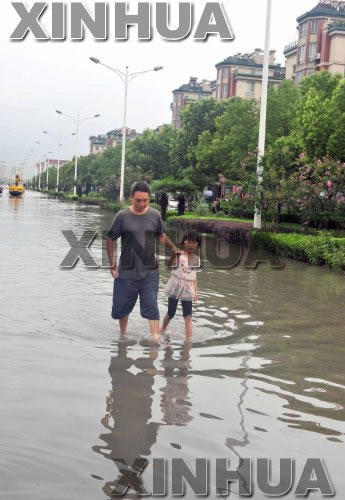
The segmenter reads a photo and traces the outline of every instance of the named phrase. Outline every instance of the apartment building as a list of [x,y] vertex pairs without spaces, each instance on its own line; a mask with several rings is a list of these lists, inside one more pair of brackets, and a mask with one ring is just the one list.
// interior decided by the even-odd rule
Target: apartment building
[[[219,100],[226,99],[232,97],[240,97],[246,99],[254,99],[259,101],[261,97],[264,51],[258,47],[252,52],[245,54],[239,53],[224,60],[216,64],[217,74],[214,90],[214,97]],[[276,50],[271,50],[269,57],[269,87],[274,86],[278,86],[285,78],[285,68],[275,62]]]
[[317,71],[327,70],[333,73],[339,73],[345,76],[345,1],[341,0],[320,0],[318,4],[311,10],[298,17],[297,20],[298,39],[285,47],[284,52],[286,60],[286,78],[295,80],[297,85],[303,77],[309,76]]
[[[107,148],[116,147],[122,144],[122,139],[123,135],[122,132],[122,128],[118,128],[113,130],[106,133],[106,135],[90,136],[89,139],[90,152],[95,154],[104,152]],[[137,133],[135,129],[126,128],[126,141],[130,141],[142,134]]]
[[207,80],[203,80],[200,82],[198,82],[196,77],[190,77],[189,83],[181,86],[173,91],[173,101],[170,106],[172,113],[172,123],[175,128],[179,129],[181,125],[180,113],[190,102],[198,100],[207,97],[212,97],[211,82]]
[[91,154],[93,154],[102,153],[107,147],[107,137],[104,135],[100,135],[96,136],[90,136],[89,139],[89,145],[90,149],[89,150]]

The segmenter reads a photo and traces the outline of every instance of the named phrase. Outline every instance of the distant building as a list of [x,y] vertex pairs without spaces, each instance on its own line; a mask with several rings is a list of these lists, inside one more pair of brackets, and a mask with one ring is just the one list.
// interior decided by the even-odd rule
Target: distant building
[[97,136],[90,136],[89,138],[90,152],[91,154],[102,153],[107,147],[107,137],[104,135],[99,135]]
[[[89,137],[90,153],[100,153],[104,152],[107,148],[116,147],[122,144],[122,128],[118,128],[120,129],[115,129],[108,132],[104,135],[92,136]],[[142,134],[136,132],[136,130],[132,129],[126,128],[126,141],[130,141],[139,136]]]
[[[217,78],[213,89],[214,97],[219,100],[226,99],[232,97],[240,97],[246,99],[255,99],[259,101],[261,97],[263,66],[264,53],[261,49],[257,48],[252,53],[244,54],[239,53],[224,60],[216,64],[217,74]],[[269,87],[274,86],[278,86],[285,78],[285,69],[279,64],[275,64],[275,55],[276,51],[271,50],[269,60]]]
[[318,4],[311,10],[305,13],[297,18],[299,35],[297,40],[285,47],[284,52],[286,60],[286,78],[295,80],[297,85],[303,77],[308,76],[318,71],[327,70],[334,74],[336,73],[345,74],[345,1],[325,0],[320,0]]
[[207,97],[212,97],[212,93],[211,88],[210,81],[206,80],[202,80],[201,82],[197,82],[197,77],[190,77],[189,83],[181,86],[173,91],[173,101],[170,106],[172,113],[172,122],[173,126],[177,129],[181,127],[180,113],[190,102],[198,100]]

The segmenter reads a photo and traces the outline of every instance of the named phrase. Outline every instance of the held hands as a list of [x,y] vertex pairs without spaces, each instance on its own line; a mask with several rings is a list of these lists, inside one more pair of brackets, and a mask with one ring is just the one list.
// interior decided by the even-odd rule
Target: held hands
[[117,278],[119,274],[117,264],[114,264],[114,265],[110,267],[110,272],[113,277],[113,278]]

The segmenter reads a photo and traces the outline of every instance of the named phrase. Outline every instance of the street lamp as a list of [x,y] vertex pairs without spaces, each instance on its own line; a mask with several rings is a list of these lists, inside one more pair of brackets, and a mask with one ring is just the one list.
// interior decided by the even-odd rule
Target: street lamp
[[[270,39],[271,16],[272,6],[272,0],[267,0],[266,24],[265,45],[263,67],[262,86],[261,101],[260,118],[259,137],[258,150],[257,173],[258,192],[261,193],[261,187],[263,179],[262,175],[263,171],[262,160],[265,153],[266,126],[267,104],[268,83],[269,61]],[[261,209],[256,202],[254,220],[254,229],[261,229]]]
[[[46,161],[47,162],[46,169],[46,179],[47,187],[46,185],[48,192],[49,190],[49,169],[50,165],[49,160],[49,156]],[[50,154],[52,154],[52,152],[48,152],[47,155]]]
[[[52,134],[45,130],[42,132],[48,135],[57,138],[58,138],[57,151],[57,175],[56,188],[56,192],[60,191],[59,190],[59,181],[60,161],[60,147],[62,146],[61,142],[61,138],[62,136],[61,133],[57,134]],[[75,133],[70,134],[72,135],[73,136],[77,134]],[[64,136],[63,137],[67,137],[70,135],[69,134]]]
[[79,128],[79,124],[84,121],[94,118],[100,117],[101,115],[100,114],[96,114],[92,116],[84,118],[80,118],[78,113],[76,118],[66,114],[58,110],[55,112],[66,117],[72,120],[76,125],[76,144],[75,165],[74,186],[74,196],[76,196],[76,182],[77,178],[78,160],[78,142]]
[[105,67],[109,69],[119,76],[124,84],[125,91],[124,98],[124,112],[123,116],[122,139],[121,171],[120,190],[120,201],[123,201],[124,193],[124,178],[125,160],[126,138],[126,125],[127,103],[128,84],[135,78],[140,75],[146,73],[153,71],[158,71],[164,68],[161,66],[156,66],[152,69],[128,74],[128,66],[126,66],[125,73],[117,69],[102,63],[100,60],[94,57],[90,57],[89,59],[96,64],[100,64]]

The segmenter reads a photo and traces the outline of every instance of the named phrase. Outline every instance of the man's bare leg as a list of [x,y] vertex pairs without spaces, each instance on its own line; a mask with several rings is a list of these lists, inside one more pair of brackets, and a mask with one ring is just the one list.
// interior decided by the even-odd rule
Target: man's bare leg
[[185,317],[185,329],[186,339],[189,341],[193,340],[192,339],[192,316],[189,316]]
[[129,315],[128,315],[124,317],[119,319],[120,331],[121,335],[124,336],[126,335],[127,324],[128,322]]
[[159,320],[149,320],[150,330],[151,330],[152,340],[157,341],[159,341]]

